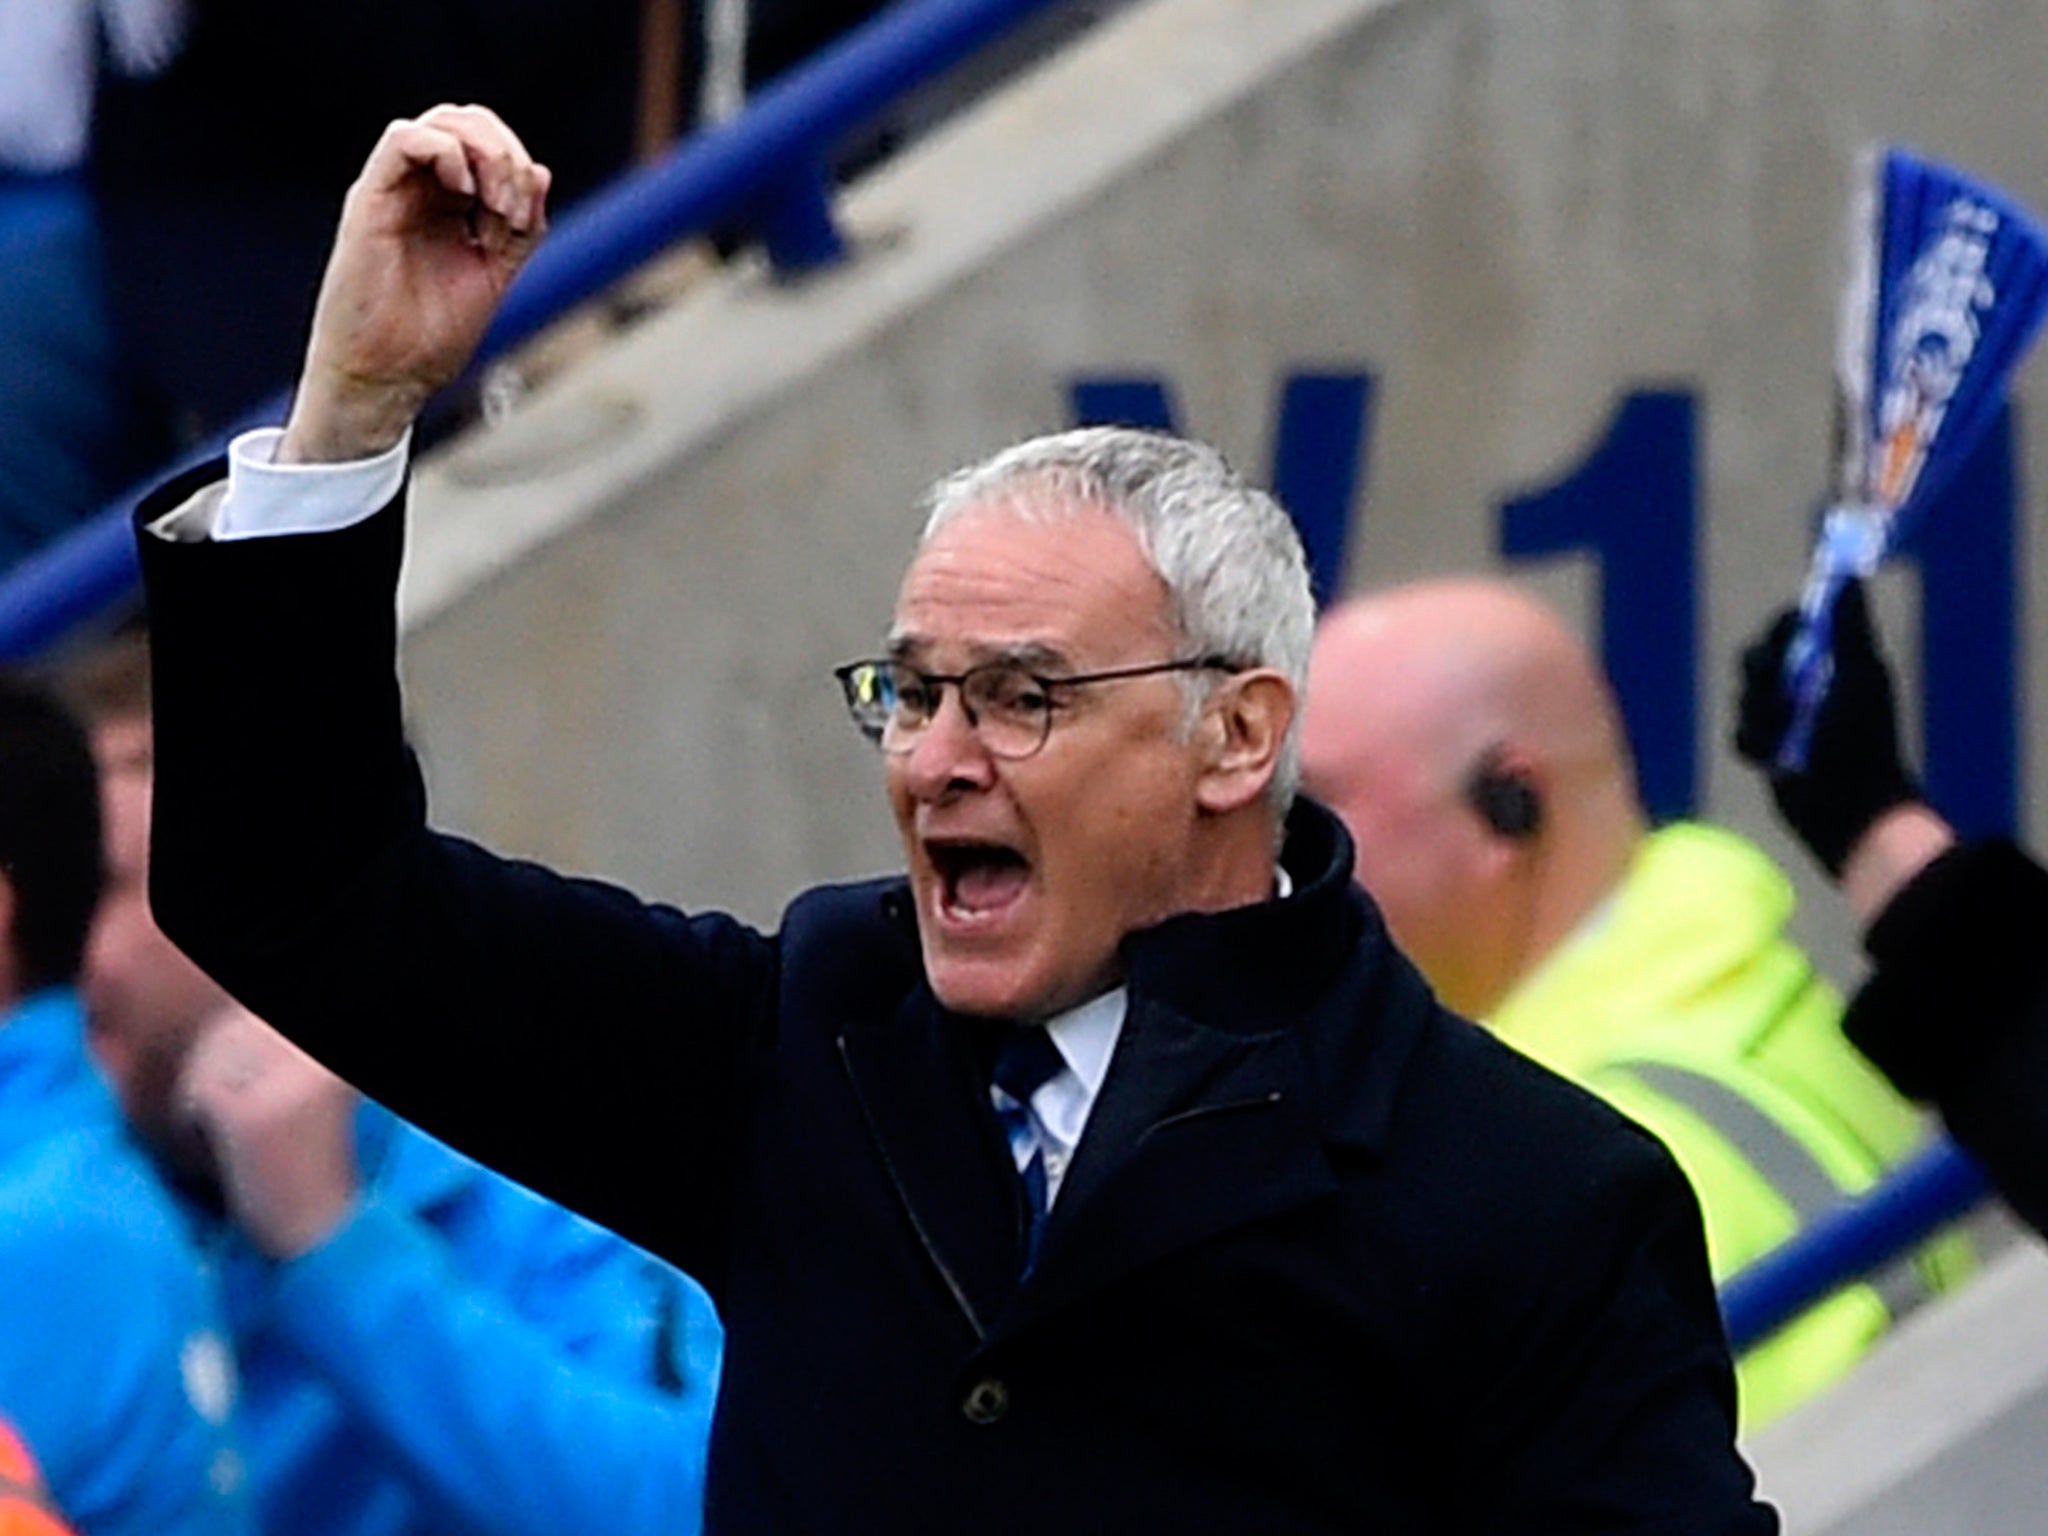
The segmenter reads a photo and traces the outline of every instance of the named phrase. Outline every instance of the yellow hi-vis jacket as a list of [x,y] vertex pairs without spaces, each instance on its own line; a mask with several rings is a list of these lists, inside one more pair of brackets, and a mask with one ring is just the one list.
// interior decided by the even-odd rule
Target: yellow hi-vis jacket
[[[1796,902],[1789,881],[1760,850],[1727,830],[1684,822],[1649,836],[1618,891],[1507,998],[1488,1023],[1499,1035],[1549,1067],[1593,1090],[1661,1137],[1689,1177],[1701,1204],[1713,1277],[1719,1283],[1777,1247],[1828,1208],[1869,1188],[1926,1142],[1929,1125],[1841,1036],[1841,998],[1782,932]],[[1843,1376],[1905,1310],[1968,1275],[1974,1262],[1967,1240],[1951,1235],[1931,1242],[1888,1270],[1825,1300],[1737,1360],[1741,1426],[1752,1431]]]

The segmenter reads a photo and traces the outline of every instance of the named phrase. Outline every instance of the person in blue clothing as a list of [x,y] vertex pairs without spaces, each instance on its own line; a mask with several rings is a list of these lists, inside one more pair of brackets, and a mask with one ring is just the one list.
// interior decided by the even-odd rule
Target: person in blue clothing
[[443,1533],[690,1533],[699,1529],[708,1431],[723,1338],[707,1296],[689,1279],[602,1229],[464,1158],[355,1092],[214,989],[155,928],[145,894],[151,764],[145,656],[125,646],[83,667],[72,681],[102,767],[110,880],[87,965],[95,1044],[121,1088],[131,1116],[171,1164],[216,1256],[242,1379],[241,1428],[255,1506],[264,1530],[294,1536],[439,1536]]
[[232,1430],[235,1379],[213,1288],[170,1198],[123,1126],[117,1104],[89,1058],[75,985],[102,881],[99,811],[92,758],[83,731],[51,699],[15,681],[0,679],[0,1397],[37,1454],[58,1507],[90,1536],[237,1536],[253,1530]]
[[230,1008],[204,1026],[182,1081],[218,1155],[232,1225],[217,1232],[230,1324],[244,1370],[243,1415],[255,1500],[266,1529],[302,1536],[420,1536],[430,1533],[694,1532],[699,1528],[707,1433],[720,1335],[707,1299],[688,1281],[605,1231],[468,1160],[360,1096],[246,1011]]

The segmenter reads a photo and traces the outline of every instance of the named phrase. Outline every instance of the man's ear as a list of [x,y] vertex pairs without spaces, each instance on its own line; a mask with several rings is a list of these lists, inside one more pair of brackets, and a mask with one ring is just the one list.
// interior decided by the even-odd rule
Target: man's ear
[[1214,692],[1205,707],[1198,735],[1204,747],[1204,760],[1197,786],[1197,802],[1203,810],[1216,815],[1234,811],[1257,800],[1271,782],[1298,703],[1294,688],[1282,673],[1263,667],[1232,676]]
[[1474,765],[1463,786],[1465,798],[1475,814],[1494,836],[1513,844],[1529,844],[1539,838],[1544,830],[1547,806],[1539,766],[1529,755],[1507,744],[1497,742]]

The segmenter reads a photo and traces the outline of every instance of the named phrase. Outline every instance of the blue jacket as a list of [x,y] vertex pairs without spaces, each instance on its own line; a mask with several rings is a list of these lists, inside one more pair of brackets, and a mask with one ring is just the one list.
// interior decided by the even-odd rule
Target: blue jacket
[[328,1242],[286,1265],[268,1263],[239,1240],[224,1236],[224,1280],[244,1377],[243,1430],[262,1524],[282,1536],[442,1536],[446,1533],[690,1536],[700,1528],[707,1433],[723,1338],[708,1298],[690,1280],[608,1233],[479,1166],[367,1101],[356,1122],[365,1196]]
[[72,1522],[94,1536],[240,1536],[253,1528],[240,1488],[240,1468],[228,1434],[235,1385],[212,1285],[170,1198],[124,1130],[113,1097],[86,1056],[81,1011],[71,992],[50,990],[31,996],[0,1023],[0,1399],[41,1462],[52,1494]]

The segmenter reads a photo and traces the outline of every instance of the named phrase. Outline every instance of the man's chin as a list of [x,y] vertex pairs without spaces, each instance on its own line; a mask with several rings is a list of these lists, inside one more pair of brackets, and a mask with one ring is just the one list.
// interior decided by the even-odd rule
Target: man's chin
[[942,981],[934,981],[933,991],[938,1000],[949,1012],[966,1017],[985,1018],[1022,1022],[1029,1016],[1014,1002],[1014,994],[1003,988],[968,983],[952,984]]
[[939,1002],[951,1012],[965,1016],[1022,1021],[1044,1016],[1035,994],[1043,990],[1023,965],[989,956],[964,957],[947,952],[942,946],[926,945],[924,956],[928,982]]

